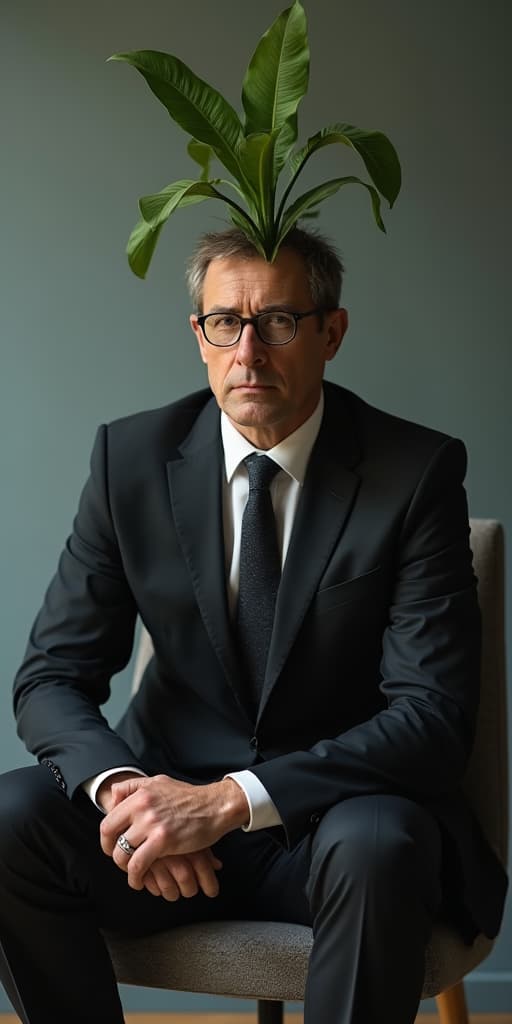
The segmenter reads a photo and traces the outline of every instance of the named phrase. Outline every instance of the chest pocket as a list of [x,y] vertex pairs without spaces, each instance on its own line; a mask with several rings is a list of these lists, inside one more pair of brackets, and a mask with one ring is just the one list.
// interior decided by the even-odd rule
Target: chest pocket
[[338,584],[319,590],[314,603],[314,609],[317,614],[321,614],[350,603],[357,601],[370,600],[382,592],[384,584],[382,571],[380,566],[368,572],[344,581]]

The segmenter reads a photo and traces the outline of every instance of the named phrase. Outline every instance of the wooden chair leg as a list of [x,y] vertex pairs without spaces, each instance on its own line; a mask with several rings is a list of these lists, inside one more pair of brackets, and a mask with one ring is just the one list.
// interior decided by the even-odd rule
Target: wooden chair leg
[[461,981],[452,988],[440,994],[436,998],[436,1003],[439,1016],[439,1024],[469,1024],[469,1020],[465,996],[464,983]]
[[267,1000],[258,1000],[258,1024],[283,1024],[284,1005],[281,1001]]

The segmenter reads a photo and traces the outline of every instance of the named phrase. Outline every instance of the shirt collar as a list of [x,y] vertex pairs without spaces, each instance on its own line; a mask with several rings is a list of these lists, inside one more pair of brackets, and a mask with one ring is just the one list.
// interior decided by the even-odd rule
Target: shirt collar
[[[272,459],[302,487],[307,466],[312,449],[319,433],[324,407],[324,398],[322,390],[317,406],[311,416],[299,427],[270,450],[263,452]],[[233,425],[226,414],[221,412],[221,432],[225,463],[226,479],[229,484],[240,463],[251,453],[260,451],[245,438]]]

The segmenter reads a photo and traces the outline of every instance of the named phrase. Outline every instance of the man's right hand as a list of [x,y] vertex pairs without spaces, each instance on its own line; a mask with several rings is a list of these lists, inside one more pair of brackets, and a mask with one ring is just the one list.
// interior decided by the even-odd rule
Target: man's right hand
[[[169,901],[175,901],[181,897],[189,898],[201,891],[210,898],[217,896],[219,891],[219,883],[215,872],[222,868],[222,863],[209,848],[195,852],[178,855],[167,855],[154,862],[144,878],[144,886],[152,895],[160,896]],[[110,776],[101,784],[96,795],[97,801],[107,814],[120,802],[119,791],[112,788],[114,784],[138,776],[134,773],[127,771]],[[128,857],[126,857],[126,871],[128,866]]]

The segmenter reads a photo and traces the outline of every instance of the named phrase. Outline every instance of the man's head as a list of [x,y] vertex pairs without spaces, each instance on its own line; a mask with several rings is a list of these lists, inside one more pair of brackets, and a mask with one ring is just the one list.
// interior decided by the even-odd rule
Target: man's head
[[[187,271],[192,299],[198,311],[191,316],[190,322],[199,344],[201,357],[207,366],[210,385],[218,403],[239,431],[258,447],[268,450],[300,426],[313,412],[319,400],[325,363],[336,355],[347,326],[347,311],[338,308],[343,266],[334,250],[321,238],[296,229],[289,234],[272,265],[263,259],[241,231],[233,229],[216,235],[207,235],[201,240]],[[273,313],[262,323],[237,324],[236,317],[251,318],[262,313]],[[216,313],[215,319],[200,323],[198,315]],[[295,331],[294,339],[284,343]]]

